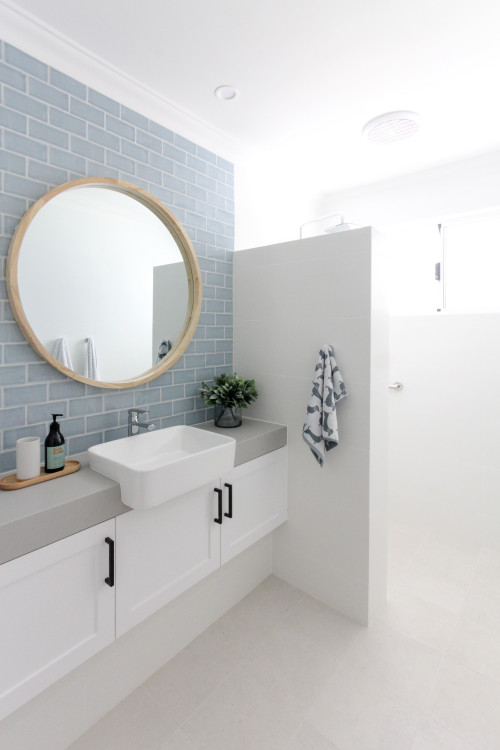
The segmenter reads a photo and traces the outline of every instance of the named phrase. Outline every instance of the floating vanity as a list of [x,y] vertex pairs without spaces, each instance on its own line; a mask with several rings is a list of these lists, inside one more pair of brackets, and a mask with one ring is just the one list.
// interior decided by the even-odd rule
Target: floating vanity
[[206,422],[197,428],[236,440],[234,466],[184,493],[147,509],[131,509],[122,503],[119,483],[90,469],[86,461],[77,474],[0,496],[0,612],[9,614],[2,623],[0,690],[0,718],[4,717],[247,548],[286,521],[286,427],[256,420],[245,420],[241,428],[221,430]]
[[[239,429],[217,430],[211,425],[172,427],[147,435],[140,432],[153,422],[132,424],[138,435],[96,447],[92,467],[87,454],[78,457],[83,467],[75,474],[0,495],[0,720],[79,666],[68,679],[70,693],[76,683],[84,685],[87,719],[95,720],[104,708],[92,703],[97,692],[108,709],[126,695],[270,574],[272,545],[269,533],[286,520],[286,427],[248,419]],[[14,318],[32,348],[63,377],[92,388],[120,391],[152,382],[181,359],[197,328],[202,305],[202,272],[187,232],[156,197],[129,183],[109,177],[91,177],[56,186],[30,207],[13,234],[6,266],[7,289]],[[86,268],[96,293],[88,307],[83,279],[70,273],[61,280],[59,259],[76,243],[85,248]],[[69,356],[62,363],[53,354],[53,342],[61,336],[60,310],[67,307],[79,313],[66,333]],[[123,302],[115,328],[101,325],[100,302],[109,308],[109,293],[99,294],[99,287],[118,291],[111,307]],[[89,361],[96,320],[100,339],[95,341],[100,371]],[[159,385],[142,395],[158,397],[152,406],[171,398]],[[63,227],[74,229],[76,215],[83,216],[83,223],[66,242]],[[38,298],[40,262],[46,273],[43,299]],[[68,385],[68,398],[90,392]],[[99,272],[112,266],[112,285]],[[54,693],[67,690],[66,681],[53,686]],[[215,375],[216,367],[203,368],[204,376]],[[125,403],[127,398],[112,399],[103,405]],[[144,230],[148,227],[148,252],[144,251]],[[104,690],[101,671],[111,675]],[[133,239],[136,225],[140,227],[140,243]],[[43,255],[46,248],[57,249],[56,256]],[[115,276],[123,265],[127,278]],[[143,400],[131,392],[130,403]],[[96,226],[96,233],[86,234],[87,228]],[[68,303],[61,305],[61,289]]]

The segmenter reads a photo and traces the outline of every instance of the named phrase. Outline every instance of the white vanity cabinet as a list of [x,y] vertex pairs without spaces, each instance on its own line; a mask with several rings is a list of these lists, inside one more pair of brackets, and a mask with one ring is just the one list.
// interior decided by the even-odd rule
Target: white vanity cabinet
[[[119,485],[87,467],[64,482],[38,486],[5,498],[0,520],[0,720],[78,666],[283,523],[287,515],[286,486],[286,427],[247,419],[237,435],[240,465],[197,489],[144,510],[130,510],[121,503]],[[237,571],[228,570],[229,580]],[[211,423],[201,428],[211,430]]]
[[[286,463],[287,449],[284,447],[240,465],[222,478],[222,489],[225,496],[223,522],[221,526],[221,564],[225,563],[287,520],[287,510]],[[228,507],[232,496],[232,508]]]
[[220,566],[220,532],[213,522],[213,481],[211,483],[162,504],[146,510],[134,510],[117,518],[117,585],[116,632],[118,637],[153,613]]
[[145,510],[134,510],[117,518],[117,585],[116,630],[118,637],[127,631],[275,528],[286,520],[286,447],[280,449],[240,465],[223,477],[161,505]]
[[112,642],[115,637],[115,597],[113,559],[115,519],[100,524],[0,565],[0,720],[45,688]]

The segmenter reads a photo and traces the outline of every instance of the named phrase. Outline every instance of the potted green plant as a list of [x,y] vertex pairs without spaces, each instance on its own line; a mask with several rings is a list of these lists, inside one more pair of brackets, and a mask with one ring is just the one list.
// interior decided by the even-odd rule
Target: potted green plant
[[258,396],[254,380],[241,377],[234,373],[228,375],[224,373],[215,377],[212,385],[210,386],[203,382],[200,390],[200,394],[206,405],[214,407],[214,424],[219,427],[236,427],[242,424],[241,408],[247,408]]

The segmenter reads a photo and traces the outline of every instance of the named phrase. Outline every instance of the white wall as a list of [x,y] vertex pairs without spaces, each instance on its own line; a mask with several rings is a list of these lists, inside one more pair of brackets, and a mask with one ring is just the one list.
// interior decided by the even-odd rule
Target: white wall
[[388,462],[388,381],[389,373],[387,280],[391,257],[389,238],[372,228],[371,267],[370,375],[370,412],[369,519],[369,587],[368,615],[370,622],[386,602],[387,592]]
[[[329,193],[320,191],[315,181],[301,168],[297,155],[289,154],[286,161],[273,154],[242,156],[236,162],[235,184],[236,194],[236,250],[250,247],[291,240],[298,237],[301,223],[332,213],[341,213],[346,221],[363,226],[385,227],[403,224],[442,220],[446,217],[500,207],[500,151],[473,158],[354,188]],[[332,171],[336,167],[332,156]]]
[[500,339],[500,315],[438,313],[440,289],[434,280],[434,263],[440,258],[441,246],[436,224],[448,216],[479,212],[499,205],[500,154],[493,154],[440,168],[333,195],[320,210],[340,210],[349,220],[390,225],[390,259],[387,273],[390,320],[390,381],[402,381],[405,390],[389,392],[389,516],[391,520],[424,528],[438,534],[500,549],[500,472],[498,468],[498,446],[500,354],[497,343]]
[[355,189],[329,194],[318,204],[318,215],[338,211],[349,221],[390,226],[391,256],[388,270],[390,323],[390,380],[403,382],[405,390],[389,392],[389,517],[393,520],[425,528],[434,533],[500,549],[500,471],[498,467],[498,424],[500,420],[500,399],[498,395],[500,368],[500,315],[437,313],[439,289],[433,279],[434,264],[439,258],[440,246],[435,224],[449,217],[479,212],[500,207],[500,152],[494,153]]
[[287,152],[286,159],[274,153],[261,152],[241,155],[235,163],[235,251],[292,240],[300,238],[300,226],[309,219],[317,215],[315,205],[319,196],[315,185],[303,175],[297,164],[296,155]]
[[363,225],[383,226],[430,220],[441,220],[446,217],[500,206],[500,193],[498,188],[500,176],[500,151],[391,179],[366,185],[358,188],[325,194],[317,205],[317,216],[334,212],[342,213],[345,220]]
[[500,314],[454,315],[437,313],[429,316],[395,316],[390,322],[391,379],[403,381],[404,391],[390,393],[390,444],[389,457],[390,517],[395,521],[418,526],[448,537],[461,539],[500,550],[500,496],[499,439],[500,409],[499,387],[500,379]]
[[153,309],[152,332],[152,364],[156,362],[159,346],[162,340],[170,340],[173,347],[184,328],[186,320],[189,293],[186,269],[183,262],[153,267]]
[[[370,589],[379,593],[384,589],[383,540],[377,551],[372,538],[372,524],[383,519],[377,505],[384,497],[376,494],[376,484],[383,483],[386,467],[385,459],[370,466],[370,428],[375,429],[377,420],[386,418],[383,407],[378,414],[371,413],[371,400],[383,404],[387,394],[387,372],[384,373],[384,387],[371,379],[372,358],[379,355],[378,365],[384,370],[384,335],[379,342],[372,314],[371,276],[372,272],[371,229],[355,231],[244,251],[235,255],[235,368],[242,376],[255,378],[260,396],[248,415],[285,424],[288,428],[288,487],[289,521],[274,534],[274,573],[361,622],[368,622]],[[350,396],[338,404],[340,443],[327,457],[321,469],[302,439],[301,433],[319,349],[325,343],[333,343],[338,363]],[[373,352],[371,348],[374,339],[381,350]],[[370,554],[374,557],[370,580]],[[383,444],[383,424],[378,431]]]

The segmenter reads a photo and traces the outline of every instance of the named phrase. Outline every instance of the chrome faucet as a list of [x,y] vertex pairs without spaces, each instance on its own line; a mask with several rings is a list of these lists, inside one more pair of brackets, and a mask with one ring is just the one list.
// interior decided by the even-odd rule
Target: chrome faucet
[[133,436],[138,434],[142,431],[152,431],[155,429],[155,425],[152,421],[142,420],[140,419],[140,415],[144,414],[148,414],[148,410],[137,408],[128,409],[128,436]]

